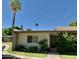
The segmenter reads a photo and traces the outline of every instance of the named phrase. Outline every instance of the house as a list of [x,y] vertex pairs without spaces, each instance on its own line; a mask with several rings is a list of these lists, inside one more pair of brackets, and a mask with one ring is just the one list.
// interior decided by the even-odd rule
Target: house
[[15,47],[20,45],[21,44],[25,46],[25,47],[34,46],[40,47],[38,43],[38,42],[42,40],[47,39],[47,43],[49,48],[55,48],[56,46],[55,47],[55,42],[58,37],[57,38],[58,34],[58,33],[67,32],[74,35],[77,35],[77,28],[75,27],[60,27],[58,28],[54,29],[56,30],[42,30],[34,31],[30,31],[16,30],[14,31],[14,35],[13,39],[14,37],[13,44],[13,49],[15,49]]
[[2,36],[2,41],[4,42],[8,42],[12,41],[12,36]]

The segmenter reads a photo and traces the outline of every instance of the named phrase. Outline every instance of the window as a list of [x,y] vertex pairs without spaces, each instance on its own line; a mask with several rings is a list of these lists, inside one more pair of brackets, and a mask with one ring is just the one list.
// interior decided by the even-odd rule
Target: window
[[28,36],[27,41],[29,43],[37,43],[38,41],[38,37],[36,36]]
[[28,36],[27,41],[29,43],[33,42],[32,41],[32,36]]
[[38,37],[36,36],[32,36],[32,41],[33,43],[37,43],[38,41]]

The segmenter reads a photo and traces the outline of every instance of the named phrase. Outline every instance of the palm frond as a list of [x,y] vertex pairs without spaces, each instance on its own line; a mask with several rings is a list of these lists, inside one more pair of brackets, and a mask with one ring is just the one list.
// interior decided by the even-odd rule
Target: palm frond
[[13,11],[17,11],[21,9],[21,5],[20,0],[11,0],[11,7]]

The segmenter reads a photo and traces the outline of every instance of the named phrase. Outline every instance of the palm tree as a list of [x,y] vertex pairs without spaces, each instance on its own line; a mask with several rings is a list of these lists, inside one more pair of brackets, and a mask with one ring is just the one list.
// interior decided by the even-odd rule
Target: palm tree
[[[21,5],[20,0],[11,0],[11,5],[10,5],[13,12],[13,16],[12,25],[12,37],[14,32],[14,28],[15,20],[16,12],[21,9]],[[14,43],[14,39],[12,39],[13,41]],[[14,45],[14,44],[13,43],[13,45]],[[13,49],[14,51],[14,48]]]

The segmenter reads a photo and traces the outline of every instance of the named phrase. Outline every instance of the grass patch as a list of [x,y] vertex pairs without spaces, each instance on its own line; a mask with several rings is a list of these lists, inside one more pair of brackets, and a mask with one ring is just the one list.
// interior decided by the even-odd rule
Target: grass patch
[[71,55],[60,55],[60,58],[63,59],[77,59],[77,56]]
[[60,56],[61,59],[77,59],[77,53],[75,52],[59,52]]
[[12,51],[12,43],[10,42],[5,44],[9,45],[9,49],[6,51],[3,52],[5,53],[9,53],[17,55],[25,56],[29,56],[34,57],[43,58],[47,56],[47,54],[39,53],[35,53],[23,52],[16,51]]

